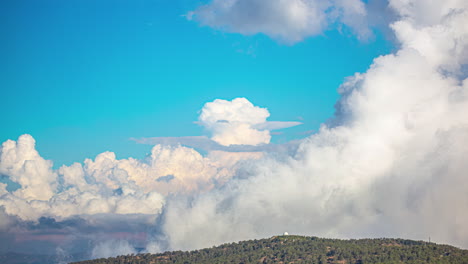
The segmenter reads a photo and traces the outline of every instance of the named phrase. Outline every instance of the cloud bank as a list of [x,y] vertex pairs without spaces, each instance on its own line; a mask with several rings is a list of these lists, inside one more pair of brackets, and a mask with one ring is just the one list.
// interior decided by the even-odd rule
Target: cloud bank
[[343,25],[349,28],[361,39],[367,39],[371,34],[367,20],[367,11],[364,3],[359,0],[329,0],[325,1],[313,0],[272,0],[268,1],[258,0],[214,0],[209,3],[201,6],[187,14],[188,20],[195,20],[203,26],[207,26],[229,32],[251,35],[262,33],[272,38],[288,44],[293,44],[301,41],[308,37],[318,35],[325,31],[330,26],[336,24],[339,26]]
[[[336,103],[336,114],[329,123],[322,125],[319,132],[301,141],[296,151],[280,157],[256,152],[238,153],[216,149],[204,156],[191,148],[178,145],[156,145],[145,159],[117,159],[114,153],[104,152],[94,159],[53,170],[51,161],[44,160],[35,149],[34,139],[28,135],[4,142],[0,150],[0,174],[21,186],[14,190],[0,182],[0,234],[7,244],[27,246],[17,241],[69,241],[75,245],[93,240],[89,255],[100,256],[131,252],[138,246],[150,251],[199,248],[230,241],[270,236],[284,232],[332,237],[401,237],[426,240],[430,235],[433,241],[468,247],[468,144],[468,81],[466,72],[468,61],[468,2],[460,0],[432,2],[430,6],[423,0],[390,0],[389,5],[398,17],[391,27],[401,48],[394,53],[376,58],[367,71],[350,77],[338,88],[342,98]],[[293,43],[309,35],[295,28],[296,24],[276,12],[291,10],[288,3],[300,6],[293,18],[300,20],[302,12],[308,20],[312,8],[318,9],[313,1],[239,1],[214,1],[196,10],[193,17],[212,16],[208,22],[216,26],[229,26],[230,30],[246,34],[262,32],[276,38],[290,38]],[[198,121],[212,133],[211,141],[226,148],[236,145],[259,146],[270,142],[270,130],[289,124],[266,122],[269,113],[266,109],[255,106],[245,99],[240,98],[232,101],[218,100],[205,104]],[[239,8],[256,4],[248,15],[250,30],[233,23]],[[278,19],[279,31],[271,33],[268,25],[272,11]],[[222,24],[217,14],[224,14]],[[290,36],[279,32],[292,32]]]
[[[48,250],[55,250],[52,244],[63,244],[65,240],[72,244],[94,244],[93,248],[87,249],[90,257],[106,257],[119,254],[136,252],[135,247],[153,249],[160,248],[146,237],[135,239],[133,234],[144,232],[154,229],[155,221],[161,213],[168,198],[182,196],[187,197],[208,191],[222,185],[235,175],[242,164],[259,159],[264,155],[256,149],[249,151],[247,147],[256,148],[255,144],[261,142],[268,143],[271,137],[269,129],[278,129],[297,125],[297,122],[265,122],[270,113],[265,109],[254,106],[244,98],[239,98],[232,101],[218,100],[206,104],[200,114],[200,122],[213,132],[213,140],[204,138],[221,149],[211,149],[205,156],[193,149],[176,144],[156,144],[146,158],[140,160],[131,158],[118,160],[114,152],[104,152],[91,159],[54,170],[52,161],[43,159],[35,148],[35,139],[27,134],[20,136],[17,141],[8,140],[0,146],[0,175],[7,180],[0,184],[0,232],[13,237],[9,246],[13,249],[15,244],[28,242],[39,247],[45,247],[36,243],[48,241]],[[222,145],[214,140],[224,143],[240,143],[238,152],[229,151],[229,146]],[[60,247],[56,248],[61,252],[68,252]],[[253,127],[260,124],[260,128]]]

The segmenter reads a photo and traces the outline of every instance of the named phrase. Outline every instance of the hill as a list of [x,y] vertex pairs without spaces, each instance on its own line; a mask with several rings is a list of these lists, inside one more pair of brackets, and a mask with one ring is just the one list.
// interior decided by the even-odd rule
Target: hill
[[254,240],[225,244],[211,248],[185,252],[181,251],[167,252],[159,254],[143,254],[124,256],[119,256],[114,258],[90,260],[74,263],[79,264],[137,264],[168,263],[277,263],[318,263],[323,264],[328,263],[351,264],[378,263],[411,263],[445,263],[449,264],[468,263],[468,250],[462,250],[452,246],[418,241],[399,239],[368,239],[350,240],[326,239],[315,237],[293,236],[276,236],[268,239]]

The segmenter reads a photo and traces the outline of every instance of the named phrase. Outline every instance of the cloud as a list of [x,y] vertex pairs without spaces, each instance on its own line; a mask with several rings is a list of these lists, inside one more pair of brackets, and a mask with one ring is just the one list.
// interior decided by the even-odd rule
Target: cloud
[[[0,157],[0,163],[1,173],[7,176],[10,180],[20,184],[20,188],[13,192],[7,192],[5,183],[0,185],[0,205],[4,207],[7,214],[19,216],[22,220],[34,220],[44,216],[57,217],[61,219],[76,215],[104,213],[129,214],[158,214],[164,203],[163,193],[183,191],[199,187],[210,180],[217,172],[217,168],[211,165],[208,160],[192,149],[181,147],[154,147],[150,156],[145,160],[126,159],[122,160],[117,160],[113,152],[105,152],[98,155],[94,160],[88,159],[84,161],[84,165],[77,163],[70,166],[63,166],[57,171],[52,170],[52,162],[43,159],[34,148],[34,139],[28,135],[22,135],[17,142],[10,140],[6,141],[1,148]],[[169,174],[174,175],[175,179],[170,183],[160,183],[156,179]]]
[[251,35],[262,33],[282,42],[292,44],[299,42],[308,37],[318,35],[325,31],[331,24],[338,24],[348,26],[359,38],[366,39],[372,34],[367,24],[367,11],[364,3],[359,0],[330,0],[326,1],[310,0],[272,0],[268,1],[258,0],[214,0],[209,3],[201,6],[187,14],[188,20],[195,20],[203,26],[209,26],[220,30],[247,35]]
[[[0,206],[4,207],[7,214],[17,216],[23,220],[34,221],[44,216],[62,219],[75,216],[101,214],[141,214],[158,215],[165,202],[164,196],[170,194],[197,192],[213,188],[219,181],[223,181],[234,174],[236,162],[246,159],[260,158],[259,154],[251,154],[244,151],[243,156],[222,152],[206,157],[191,148],[181,146],[157,145],[153,147],[150,154],[143,160],[138,160],[133,158],[118,160],[113,152],[105,152],[97,155],[95,159],[86,159],[83,164],[75,163],[70,166],[63,166],[55,171],[51,169],[52,162],[44,160],[34,148],[32,136],[24,135],[17,142],[10,140],[5,143],[0,156],[0,166],[4,168],[3,173],[11,180],[22,184],[19,189],[14,192],[7,191],[6,184],[0,183]],[[42,172],[42,176],[35,177],[35,181],[38,186],[56,186],[53,193],[49,195],[47,200],[24,198],[23,194],[31,189],[24,179],[36,176]],[[12,170],[11,153],[23,153],[24,144],[20,144],[24,138],[30,138],[27,150],[35,155],[24,156],[16,155],[15,166],[20,169]],[[22,165],[32,161],[26,159],[32,157],[48,166],[36,167],[37,171],[32,171],[21,169]],[[169,176],[171,180],[161,180]],[[50,181],[51,175],[55,181]],[[9,176],[13,170],[13,177]]]
[[270,115],[267,109],[254,106],[254,105],[244,98],[237,98],[230,101],[222,100],[218,99],[210,103],[206,103],[201,111],[199,119],[199,123],[205,127],[213,133],[212,140],[224,146],[235,145],[256,145],[269,143],[271,138],[269,131],[256,129],[252,127],[266,122],[266,118]]
[[[468,247],[468,203],[467,180],[468,134],[468,79],[463,69],[468,63],[468,3],[464,1],[432,2],[430,6],[424,1],[394,1],[389,1],[399,20],[391,25],[401,48],[394,53],[376,58],[367,72],[351,76],[340,88],[341,98],[337,104],[337,113],[331,125],[323,125],[320,131],[302,142],[296,155],[285,160],[263,159],[250,166],[246,175],[233,178],[221,187],[188,199],[174,197],[168,200],[163,214],[163,228],[172,249],[187,249],[200,248],[231,241],[270,236],[284,232],[332,237],[403,237],[423,240],[430,236],[434,241]],[[204,8],[211,12],[223,3],[221,14],[238,8],[235,1],[214,2]],[[224,19],[230,21],[229,13]]]
[[35,200],[46,200],[50,199],[54,192],[56,187],[55,184],[57,175],[52,170],[52,162],[41,158],[35,148],[35,140],[29,135],[24,135],[19,138],[17,142],[10,140],[3,143],[0,151],[0,174],[7,175],[9,176],[11,180],[21,185],[23,187],[16,191],[15,195],[28,201]]
[[266,121],[270,114],[266,108],[262,108],[255,106],[245,98],[236,98],[231,101],[216,99],[215,101],[206,103],[202,109],[199,118],[199,123],[206,128],[212,133],[212,140],[219,144],[224,146],[239,145],[251,145],[256,146],[269,143],[271,138],[270,130],[285,128],[300,125],[300,122],[279,122],[281,121],[269,122]]
[[[0,150],[0,163],[1,173],[5,175],[12,181],[20,184],[20,188],[13,192],[7,191],[6,184],[0,183],[0,206],[3,206],[7,214],[14,215],[24,220],[36,220],[43,216],[52,217],[62,219],[78,215],[90,215],[102,213],[127,214],[146,214],[155,215],[159,213],[164,203],[164,195],[171,193],[180,193],[196,191],[212,188],[214,182],[220,177],[229,177],[232,173],[227,169],[223,170],[222,164],[216,163],[203,156],[193,149],[180,146],[155,146],[144,160],[137,160],[133,158],[118,160],[113,152],[105,152],[98,155],[94,160],[86,159],[83,164],[77,163],[67,166],[63,166],[56,170],[52,170],[52,162],[43,159],[34,148],[34,139],[29,135],[22,135],[17,142],[10,140],[6,141]],[[169,175],[173,176],[172,181],[158,181],[159,178]]]
[[157,145],[164,145],[177,146],[181,145],[193,148],[198,149],[209,151],[238,152],[266,152],[270,153],[275,152],[294,153],[298,146],[300,142],[299,140],[291,141],[287,143],[283,144],[275,144],[271,143],[267,144],[261,144],[256,146],[250,145],[234,145],[224,146],[204,136],[189,136],[185,137],[159,137],[130,139],[140,144]]
[[138,253],[135,249],[128,241],[124,240],[109,240],[101,242],[94,247],[92,251],[92,257],[93,259],[102,258],[106,258],[121,255],[126,255]]
[[[12,217],[5,213],[4,208],[0,207],[0,233],[9,229],[13,222]],[[4,195],[1,192],[2,184],[0,184],[0,196]]]
[[160,137],[131,139],[138,143],[143,144],[182,145],[194,148],[210,151],[216,150],[230,152],[241,152],[282,151],[288,148],[293,148],[297,144],[293,142],[282,145],[278,145],[270,144],[271,136],[271,131],[281,129],[297,126],[302,124],[301,122],[283,121],[266,121],[270,114],[268,110],[254,105],[245,98],[236,98],[231,101],[219,99],[206,103],[202,109],[197,123],[203,126],[212,134],[211,138],[204,136],[170,137]]
[[287,128],[297,126],[302,124],[301,122],[287,121],[266,121],[268,122],[261,123],[254,126],[255,129],[264,130],[275,130]]
[[[149,252],[161,247],[151,241],[129,240],[125,237],[117,239],[111,234],[141,232],[138,228],[129,227],[121,223],[119,219],[145,227],[147,231],[164,208],[167,197],[178,196],[188,197],[220,187],[233,176],[238,177],[237,171],[245,168],[250,161],[261,159],[264,155],[261,151],[296,149],[298,144],[273,145],[269,144],[224,146],[213,140],[203,137],[141,139],[155,145],[144,159],[117,159],[114,152],[104,152],[91,159],[85,159],[83,163],[77,163],[54,170],[51,162],[42,158],[35,148],[35,141],[32,136],[26,134],[19,137],[17,141],[7,140],[0,149],[0,166],[3,183],[0,183],[0,217],[2,221],[1,230],[14,236],[14,241],[21,241],[30,245],[22,247],[30,249],[36,246],[48,252],[57,251],[64,258],[72,256],[63,252],[73,250],[78,245],[93,243],[95,247],[86,249],[92,257],[113,255],[130,252],[130,244],[139,243],[139,247],[144,247],[147,243]],[[267,109],[254,106],[245,98],[239,98],[232,101],[218,100],[206,104],[200,114],[200,123],[212,131],[214,139],[223,141],[238,137],[238,143],[245,143],[242,138],[246,130],[254,137],[260,135],[255,141],[264,140],[268,144],[271,130],[295,126],[299,122],[266,122],[269,113]],[[194,149],[180,145],[181,141],[189,145],[212,146],[205,157]],[[68,248],[62,245],[67,243],[72,244]],[[37,244],[46,241],[44,245]]]
[[124,241],[132,246],[132,248],[144,248],[147,242],[148,232],[154,229],[155,215],[146,215],[132,214],[128,215],[116,214],[97,214],[93,215],[85,215],[70,217],[64,220],[60,220],[50,217],[42,217],[35,221],[26,221],[10,216],[11,221],[8,229],[0,231],[0,236],[3,242],[0,248],[0,252],[14,251],[20,253],[50,255],[57,255],[57,263],[61,260],[72,261],[76,261],[80,259],[91,259],[100,252],[103,257],[103,251],[107,249],[106,255],[111,256],[115,256],[122,254],[122,250],[117,247],[105,247],[110,244],[121,241]]
[[[86,248],[92,256],[109,256],[127,252],[130,247],[122,246],[123,251],[115,250],[112,234],[129,228],[111,219],[119,219],[148,227],[163,210],[167,197],[178,196],[188,197],[221,186],[233,176],[239,177],[237,171],[245,169],[249,162],[263,158],[265,152],[275,151],[288,153],[296,149],[299,143],[291,143],[280,145],[269,144],[225,146],[211,139],[204,137],[141,139],[141,141],[155,145],[144,159],[117,159],[114,152],[104,152],[91,159],[85,159],[83,163],[77,163],[54,170],[51,161],[43,159],[35,148],[35,141],[32,136],[26,134],[19,137],[17,141],[7,140],[0,149],[0,166],[3,183],[0,184],[1,231],[14,235],[14,241],[21,241],[30,245],[22,247],[30,249],[37,246],[47,252],[58,251],[63,258],[72,256],[64,253],[79,244],[95,243],[95,248]],[[254,106],[245,98],[238,98],[231,101],[217,100],[206,104],[201,112],[200,123],[213,132],[213,138],[225,142],[236,137],[236,143],[269,142],[270,130],[285,128],[301,124],[297,122],[269,122],[265,119],[270,115],[267,109]],[[208,153],[204,156],[192,148],[181,146],[180,142],[192,146],[211,146]],[[161,247],[149,241],[148,250],[152,251]],[[103,233],[111,242],[101,241],[96,233]],[[241,137],[250,136],[254,139],[247,142]],[[146,241],[139,241],[141,247],[145,247]],[[67,243],[72,244],[68,249],[62,245]],[[136,228],[130,228],[128,232],[137,232]],[[126,238],[121,238],[127,243],[134,243]],[[48,241],[43,245],[37,244],[44,241]],[[56,243],[62,246],[55,248]]]

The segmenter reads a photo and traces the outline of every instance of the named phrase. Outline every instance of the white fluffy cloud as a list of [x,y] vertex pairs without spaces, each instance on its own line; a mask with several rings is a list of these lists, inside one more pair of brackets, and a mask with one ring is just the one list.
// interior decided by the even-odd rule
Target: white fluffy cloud
[[20,188],[13,192],[8,192],[4,183],[0,183],[0,206],[3,206],[6,213],[24,220],[36,220],[43,216],[64,219],[74,216],[101,214],[143,214],[156,215],[160,213],[165,202],[165,196],[171,194],[187,194],[206,191],[225,181],[234,175],[237,162],[247,159],[257,159],[261,157],[260,153],[232,153],[216,151],[205,157],[193,149],[180,146],[167,146],[157,145],[153,147],[150,154],[144,160],[139,160],[131,158],[118,160],[113,152],[105,152],[98,155],[94,160],[86,159],[83,164],[75,163],[70,166],[62,166],[56,171],[52,169],[52,162],[43,159],[35,149],[34,140],[30,135],[22,135],[17,142],[10,140],[6,141],[0,149],[0,164],[1,174],[7,176],[10,180],[19,184]]
[[[120,215],[133,214],[157,215],[161,212],[167,195],[187,195],[207,191],[220,185],[233,176],[241,163],[246,160],[254,160],[262,158],[261,152],[248,152],[234,153],[223,151],[211,151],[205,157],[194,149],[176,145],[155,145],[146,159],[140,160],[131,158],[118,160],[113,152],[105,152],[98,155],[94,159],[87,159],[82,163],[75,163],[70,166],[63,166],[56,170],[52,169],[52,162],[41,157],[35,148],[35,141],[31,135],[21,135],[17,141],[7,140],[0,149],[0,173],[19,185],[18,189],[12,192],[7,191],[6,184],[0,182],[0,204],[6,214],[25,220],[35,221],[42,217],[51,217],[62,221],[70,217],[103,214],[116,214]],[[200,115],[200,123],[213,133],[213,140],[225,145],[236,144],[255,145],[269,143],[271,137],[269,129],[278,129],[297,125],[299,122],[266,122],[269,113],[267,109],[254,106],[246,98],[237,98],[231,101],[219,100],[205,104]]]
[[16,191],[15,195],[28,201],[33,200],[47,200],[51,198],[56,188],[56,180],[57,176],[52,170],[52,162],[43,159],[35,149],[35,140],[29,135],[24,135],[19,138],[17,142],[10,140],[3,143],[0,152],[0,174],[7,175],[14,181],[21,184],[22,188]]
[[255,106],[244,98],[237,98],[231,101],[222,100],[218,99],[213,102],[206,103],[201,112],[199,119],[200,123],[213,133],[212,139],[218,143],[225,146],[234,145],[242,145],[240,144],[251,145],[266,144],[270,142],[271,137],[268,130],[257,130],[252,126],[265,123],[268,116],[270,115],[267,109]]
[[[94,161],[89,159],[85,160],[84,166],[78,163],[68,166],[63,166],[57,171],[52,170],[52,162],[43,159],[34,148],[34,139],[28,135],[22,135],[17,142],[10,140],[5,142],[1,148],[0,157],[1,174],[8,176],[10,180],[21,185],[19,189],[11,193],[6,190],[6,184],[1,184],[0,197],[0,205],[4,206],[6,213],[17,216],[25,220],[35,220],[43,216],[55,217],[61,219],[76,215],[89,215],[103,213],[128,214],[158,214],[164,203],[163,195],[172,192],[183,192],[200,188],[208,188],[202,184],[210,185],[211,176],[219,175],[217,168],[208,160],[192,149],[181,147],[169,147],[155,146],[150,156],[144,161],[132,159],[117,160],[114,153],[106,152],[97,156]],[[172,174],[173,178],[170,182],[159,182],[157,178]]]
[[285,128],[300,125],[300,122],[266,121],[270,114],[268,110],[254,105],[245,98],[236,98],[231,101],[217,99],[212,102],[206,103],[202,109],[199,119],[199,123],[209,130],[212,134],[212,140],[224,146],[237,145],[252,145],[256,146],[262,144],[268,144],[271,139],[270,130]]
[[[131,158],[118,160],[114,152],[104,152],[91,159],[85,159],[83,163],[77,163],[54,170],[52,162],[41,157],[35,147],[35,141],[31,135],[21,135],[17,141],[7,140],[0,148],[0,175],[9,179],[4,183],[0,183],[0,215],[2,232],[11,228],[12,232],[28,240],[35,234],[22,226],[31,226],[32,230],[40,229],[45,233],[58,231],[49,228],[57,228],[66,234],[71,241],[78,240],[98,241],[91,253],[91,257],[101,257],[134,252],[134,245],[124,237],[116,240],[111,233],[120,231],[121,227],[127,228],[130,232],[135,229],[130,223],[145,226],[149,225],[148,218],[154,220],[164,209],[167,197],[188,197],[209,191],[223,185],[250,161],[261,159],[264,153],[259,152],[230,152],[213,149],[204,156],[194,149],[177,145],[169,145],[159,144],[153,147],[150,153],[142,160]],[[267,109],[254,106],[245,98],[238,98],[231,101],[217,100],[208,103],[203,107],[199,120],[213,135],[213,140],[203,138],[220,147],[214,140],[227,145],[231,144],[253,145],[270,143],[270,130],[285,128],[301,124],[297,122],[266,122],[269,113]],[[105,231],[110,241],[100,240],[98,234],[88,234],[90,229],[102,230],[103,223],[108,223],[110,230]],[[147,250],[152,251],[162,247],[157,243],[149,241]],[[141,247],[146,241],[137,240]],[[118,221],[128,222],[127,226]]]
[[467,181],[468,161],[468,79],[462,68],[467,66],[468,37],[468,1],[434,1],[429,5],[427,1],[393,0],[389,3],[400,19],[391,25],[402,48],[396,52],[376,59],[367,72],[350,77],[340,88],[341,97],[333,126],[322,126],[319,132],[303,142],[298,153],[288,161],[266,160],[259,161],[246,177],[234,178],[226,186],[201,195],[188,203],[180,198],[169,202],[165,212],[164,232],[170,238],[171,248],[182,249],[199,248],[230,241],[269,236],[287,231],[291,233],[339,237],[380,237],[384,236],[426,239],[430,236],[434,241],[468,247],[468,196]]
[[295,121],[266,121],[270,114],[268,110],[254,105],[245,98],[236,98],[230,101],[219,99],[206,103],[203,107],[197,123],[205,127],[207,131],[211,134],[211,138],[204,136],[166,137],[160,137],[132,139],[138,143],[144,144],[181,145],[209,151],[225,151],[228,156],[228,152],[258,152],[275,149],[275,146],[269,145],[271,138],[271,131],[281,129],[297,126],[303,123]]
[[[21,187],[13,193],[2,191],[0,205],[4,207],[6,213],[17,216],[24,220],[36,220],[40,217],[45,216],[55,217],[61,219],[71,216],[104,213],[129,214],[135,213],[148,214],[157,214],[162,207],[164,200],[162,195],[153,191],[143,191],[132,181],[128,179],[128,174],[117,167],[117,162],[113,153],[107,152],[99,155],[94,162],[86,159],[84,167],[77,163],[70,166],[63,166],[57,171],[52,170],[52,162],[43,159],[34,148],[34,139],[29,135],[22,135],[17,142],[9,140],[3,144],[0,154],[0,168],[2,168],[2,174],[7,176],[14,182],[18,183]],[[59,178],[63,179],[63,183],[59,184]],[[99,169],[96,168],[95,164],[99,164]],[[121,193],[115,193],[118,188]]]
[[311,0],[214,0],[207,4],[201,6],[187,15],[188,19],[197,21],[202,25],[211,27],[227,31],[249,35],[260,33],[265,34],[273,38],[290,44],[298,42],[310,36],[321,34],[330,24],[337,23],[343,24],[349,27],[361,38],[367,38],[371,34],[367,24],[365,4],[359,0],[329,0],[325,1]]

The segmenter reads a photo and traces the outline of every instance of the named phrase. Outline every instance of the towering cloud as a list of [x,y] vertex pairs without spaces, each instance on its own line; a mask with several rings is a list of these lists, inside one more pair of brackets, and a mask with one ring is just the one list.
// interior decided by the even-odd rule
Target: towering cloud
[[[189,202],[179,199],[169,201],[164,216],[164,231],[170,240],[172,248],[198,248],[229,241],[277,234],[287,230],[293,233],[343,237],[386,236],[425,239],[430,236],[437,241],[455,244],[464,247],[468,246],[468,196],[467,190],[468,152],[468,82],[466,74],[468,43],[468,1],[447,1],[435,2],[394,0],[389,3],[399,17],[391,26],[402,48],[396,52],[376,59],[367,72],[350,77],[339,89],[342,97],[337,104],[337,113],[330,125],[323,125],[319,132],[302,142],[298,153],[287,161],[265,160],[258,162],[255,168],[250,168],[248,176],[232,180],[224,187],[201,195]],[[260,6],[256,1],[215,1],[205,8],[223,8],[221,14],[248,2]],[[254,21],[264,21],[264,14],[249,13]]]
[[35,200],[47,200],[51,198],[56,188],[56,179],[57,175],[52,171],[52,162],[43,159],[35,149],[35,140],[29,135],[24,135],[19,138],[17,142],[10,140],[3,143],[0,154],[0,174],[7,175],[14,181],[21,184],[22,188],[16,191],[15,195],[28,201]]
[[[144,160],[129,159],[117,160],[114,153],[106,152],[98,155],[94,160],[86,159],[83,164],[77,163],[53,171],[51,161],[44,160],[35,149],[34,140],[30,135],[23,135],[16,142],[11,140],[5,141],[0,149],[0,163],[1,175],[8,178],[7,184],[0,182],[0,235],[13,239],[4,241],[6,247],[16,248],[18,243],[24,247],[28,244],[34,244],[45,252],[55,251],[53,244],[70,245],[70,250],[77,250],[83,244],[96,244],[89,251],[90,257],[104,257],[135,252],[134,246],[145,247],[146,235],[140,238],[132,238],[136,232],[145,232],[153,228],[156,217],[160,214],[165,202],[165,195],[186,194],[211,189],[216,184],[229,178],[233,173],[230,168],[235,166],[236,161],[223,160],[218,157],[210,159],[189,148],[156,145]],[[60,246],[59,251],[64,251]]]
[[166,137],[132,139],[139,143],[146,144],[183,145],[207,150],[211,151],[215,150],[229,152],[256,152],[264,150],[271,150],[276,147],[269,145],[271,138],[271,131],[301,125],[302,123],[294,121],[266,121],[270,114],[268,110],[254,105],[245,98],[236,98],[231,101],[219,99],[206,103],[203,107],[200,114],[198,124],[202,125],[211,135],[211,140],[204,136]]
[[190,148],[165,146],[158,145],[153,148],[150,155],[144,160],[129,159],[117,160],[113,152],[105,152],[98,155],[95,160],[85,159],[84,165],[77,163],[70,166],[63,166],[57,171],[52,170],[52,162],[43,159],[34,148],[34,139],[29,135],[22,135],[17,142],[10,140],[3,144],[0,154],[0,165],[2,169],[2,173],[21,186],[18,190],[11,192],[6,191],[7,185],[2,183],[0,191],[0,205],[4,207],[6,213],[17,216],[24,220],[36,220],[43,216],[61,219],[74,216],[104,213],[127,214],[149,214],[154,215],[159,213],[164,203],[164,195],[171,193],[183,193],[202,190],[211,188],[218,176],[225,177],[232,175],[228,170],[221,170],[223,164],[216,160],[212,161]]
[[[29,135],[21,135],[17,141],[7,140],[0,149],[0,173],[19,186],[16,190],[9,192],[6,184],[0,182],[0,205],[7,214],[29,221],[35,221],[43,217],[50,217],[60,220],[77,216],[101,214],[135,214],[158,215],[161,211],[165,202],[165,196],[171,194],[192,194],[207,191],[224,182],[234,175],[240,161],[248,159],[259,159],[263,154],[246,152],[233,153],[224,151],[210,151],[206,157],[193,149],[181,146],[157,145],[153,147],[150,154],[141,161],[133,158],[118,160],[113,152],[105,152],[97,155],[95,159],[86,159],[83,164],[75,163],[70,166],[63,166],[56,170],[52,170],[52,162],[42,158],[35,148],[35,140]],[[217,100],[206,104],[201,111],[199,122],[213,133],[212,139],[223,145],[255,145],[269,143],[271,137],[269,129],[283,128],[299,124],[295,122],[267,122],[268,109],[257,107],[244,98],[238,98],[231,101]]]
[[237,98],[231,101],[222,100],[218,99],[213,102],[206,103],[202,110],[201,114],[199,118],[201,124],[214,133],[212,139],[218,143],[225,146],[234,145],[252,145],[265,144],[270,142],[271,137],[268,130],[257,130],[253,126],[265,123],[269,113],[267,109],[254,106],[254,105],[244,98]]

